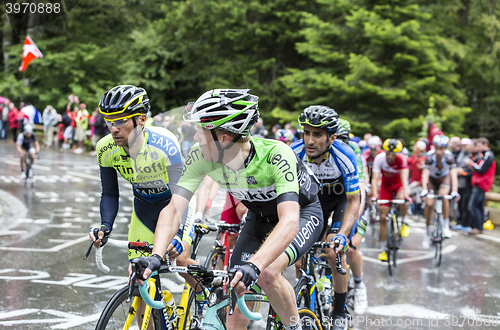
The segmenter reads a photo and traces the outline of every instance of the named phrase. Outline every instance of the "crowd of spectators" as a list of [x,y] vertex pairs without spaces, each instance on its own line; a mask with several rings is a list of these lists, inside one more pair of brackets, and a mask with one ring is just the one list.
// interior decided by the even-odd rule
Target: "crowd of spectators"
[[[51,105],[46,106],[41,116],[36,108],[28,102],[19,104],[19,108],[8,98],[0,97],[0,140],[10,140],[15,143],[25,124],[42,124],[44,137],[43,144],[46,148],[70,150],[78,154],[83,152],[86,139],[92,147],[91,154],[95,154],[95,147],[100,138],[109,133],[102,114],[96,109],[90,114],[85,104],[79,101],[78,96],[70,95],[65,110],[60,113]],[[494,156],[489,146],[489,140],[483,137],[475,139],[451,137],[448,148],[455,158],[458,174],[458,192],[462,196],[450,213],[456,222],[452,229],[478,233],[482,232],[485,216],[485,193],[491,190],[494,179],[496,165]],[[416,141],[412,147],[412,153],[405,147],[402,152],[408,157],[408,164],[410,171],[409,193],[413,198],[412,213],[421,214],[423,209],[423,202],[420,196],[422,171],[427,152],[433,149],[432,141],[435,136],[444,134],[435,123],[428,121],[424,125],[428,135]],[[148,116],[147,125],[162,126],[173,132],[179,139],[183,156],[186,157],[194,142],[195,128],[193,124],[179,120],[175,123],[176,115],[159,114],[152,118]],[[283,126],[276,124],[268,131],[261,117],[251,130],[252,136],[276,139],[289,144],[302,138],[303,132],[300,127],[295,128],[290,122]],[[381,152],[372,148],[374,143],[382,140],[378,137],[366,132],[362,139],[353,136],[351,140],[358,144],[362,151],[367,157],[368,170],[370,154]]]
[[104,115],[100,114],[97,108],[90,115],[87,109],[86,105],[79,100],[78,96],[70,95],[65,109],[60,113],[52,105],[47,105],[41,114],[35,107],[28,102],[19,104],[19,110],[12,101],[4,97],[0,97],[0,111],[1,115],[0,128],[0,140],[10,140],[15,143],[19,134],[23,132],[23,125],[30,124],[43,130],[43,146],[46,148],[52,148],[71,151],[78,154],[84,153],[85,147],[85,141],[88,140],[92,147],[91,153],[95,155],[95,146],[98,140],[110,132],[104,122]]

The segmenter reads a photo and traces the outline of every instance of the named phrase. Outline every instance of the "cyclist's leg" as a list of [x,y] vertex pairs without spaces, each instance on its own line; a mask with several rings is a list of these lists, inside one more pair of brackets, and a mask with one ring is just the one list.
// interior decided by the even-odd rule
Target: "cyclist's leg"
[[[258,229],[271,232],[276,224],[269,223],[262,221],[257,222],[256,216],[253,212],[249,211],[246,218],[246,223],[241,232],[231,255],[230,264],[230,268],[236,268],[250,259],[251,255],[257,251],[264,241],[264,237],[260,237]],[[236,307],[233,315],[227,317],[226,326],[229,329],[246,329],[250,321],[242,315],[237,307]]]
[[37,150],[33,147],[30,147],[28,151],[28,153],[31,159],[31,164],[33,165],[35,161],[36,151]]
[[[326,251],[327,260],[332,270],[333,284],[333,288],[332,293],[334,297],[334,307],[333,312],[335,316],[344,313],[347,294],[349,276],[348,273],[344,275],[339,274],[336,270],[336,255],[333,248]],[[332,228],[328,229],[326,241],[329,242],[334,238],[342,226],[344,215],[348,206],[348,201],[346,196],[343,197],[336,206],[334,210],[332,222]],[[356,224],[355,224],[348,238],[350,242],[356,229]],[[343,255],[342,262],[342,267],[347,270],[346,258]]]
[[[447,238],[451,237],[451,233],[449,229],[449,225],[450,219],[449,220],[450,208],[450,200],[446,199],[443,199],[443,209],[442,207],[443,221],[442,228],[443,232],[443,236]],[[439,188],[439,195],[443,195],[441,196],[448,195],[450,192],[451,182],[450,173],[446,178],[444,178]]]

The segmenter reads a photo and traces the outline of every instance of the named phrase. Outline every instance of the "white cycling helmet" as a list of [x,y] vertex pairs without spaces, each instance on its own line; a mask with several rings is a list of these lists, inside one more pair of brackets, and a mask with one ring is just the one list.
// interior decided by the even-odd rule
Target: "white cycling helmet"
[[276,140],[278,140],[284,142],[293,141],[293,138],[294,136],[292,131],[287,129],[281,129],[277,131],[275,135]]
[[371,136],[368,141],[368,145],[370,149],[380,148],[382,145],[382,140],[377,136]]
[[446,148],[447,147],[449,142],[449,138],[447,136],[441,135],[437,135],[435,136],[434,137],[432,143],[435,147],[442,147]]
[[204,128],[211,130],[215,128],[239,134],[240,136],[244,137],[250,134],[251,127],[256,123],[259,118],[258,103],[258,97],[249,93],[250,89],[214,89],[206,92],[197,99],[196,102],[188,104],[184,117],[185,121],[196,123]]
[[31,124],[26,124],[24,127],[24,133],[27,133],[32,134],[33,132],[33,128]]

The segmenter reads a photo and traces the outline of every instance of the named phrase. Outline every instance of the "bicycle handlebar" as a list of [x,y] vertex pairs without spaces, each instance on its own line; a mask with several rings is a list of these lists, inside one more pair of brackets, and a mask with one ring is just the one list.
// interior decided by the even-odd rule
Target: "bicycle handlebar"
[[396,204],[405,204],[407,201],[403,199],[399,199],[387,200],[388,199],[382,200],[380,199],[376,201],[378,205],[379,204],[385,204],[389,203]]
[[439,195],[429,193],[423,197],[434,199],[446,199],[450,200],[454,198],[453,196],[449,195]]
[[[336,269],[339,274],[344,275],[348,272],[342,267],[342,257],[340,253],[336,255]],[[330,242],[314,242],[311,248],[330,248],[332,247]],[[337,249],[340,242],[334,241],[335,245],[334,244],[334,249]]]
[[[207,277],[209,278],[215,276],[226,277],[230,277],[229,272],[225,271],[209,270],[204,267],[198,266],[199,267],[176,267],[169,267],[169,272],[173,272],[182,273],[193,275],[200,277]],[[150,277],[159,274],[155,270],[146,281],[145,279],[143,286],[139,284],[139,290],[141,297],[145,303],[151,307],[156,309],[160,309],[164,308],[164,304],[160,301],[154,301],[152,297],[148,293],[147,286],[146,284]],[[237,304],[241,312],[244,316],[250,320],[258,321],[262,319],[262,315],[259,313],[250,311],[245,303],[244,295],[237,298]],[[194,268],[197,270],[192,270]]]

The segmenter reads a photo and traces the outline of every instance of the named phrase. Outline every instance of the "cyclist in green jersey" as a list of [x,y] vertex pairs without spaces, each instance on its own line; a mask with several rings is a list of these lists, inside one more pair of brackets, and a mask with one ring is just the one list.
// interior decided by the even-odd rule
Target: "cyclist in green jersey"
[[[314,176],[297,158],[289,147],[278,141],[249,137],[250,128],[259,120],[258,97],[250,94],[248,90],[211,90],[200,96],[194,104],[189,104],[183,120],[196,123],[197,132],[195,138],[198,142],[192,148],[186,160],[181,179],[169,205],[161,213],[155,233],[153,256],[145,259],[149,264],[143,278],[159,267],[161,257],[167,251],[168,243],[174,236],[179,223],[179,216],[185,209],[192,195],[207,174],[249,209],[245,223],[232,253],[230,267],[237,270],[231,284],[239,297],[257,283],[264,289],[269,300],[285,325],[285,329],[300,329],[299,323],[292,324],[292,320],[298,320],[298,313],[292,286],[282,275],[283,271],[301,257],[319,237],[322,229],[322,211],[317,197],[319,183]],[[238,312],[228,318],[227,327],[231,329],[246,329],[248,321]]]
[[352,248],[347,251],[347,259],[353,275],[355,292],[355,303],[354,308],[356,314],[363,314],[367,306],[367,297],[366,288],[363,282],[363,260],[362,255],[359,250],[362,241],[365,235],[367,224],[365,208],[366,194],[364,173],[366,173],[366,164],[361,156],[361,150],[357,144],[350,140],[351,126],[347,120],[340,119],[340,126],[337,132],[337,138],[345,142],[354,150],[358,167],[360,198],[360,205],[357,222],[356,231],[352,238],[350,244]]

